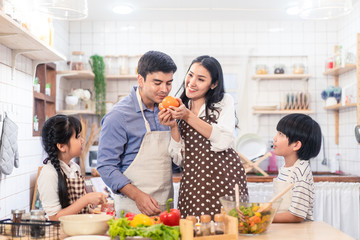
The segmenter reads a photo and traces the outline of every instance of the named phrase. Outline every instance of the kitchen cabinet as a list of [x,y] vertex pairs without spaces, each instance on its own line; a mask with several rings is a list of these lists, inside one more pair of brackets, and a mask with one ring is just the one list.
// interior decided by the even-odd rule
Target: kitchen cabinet
[[16,57],[20,54],[33,60],[33,72],[35,72],[36,66],[40,63],[52,62],[57,61],[64,61],[67,59],[65,57],[49,46],[44,42],[41,41],[26,29],[7,15],[2,11],[0,11],[0,43],[12,50],[12,78],[14,74]]
[[[36,76],[39,80],[40,88],[40,92],[34,91],[33,116],[37,116],[38,121],[38,125],[36,128],[35,126],[37,123],[33,122],[33,136],[41,136],[41,130],[45,121],[50,117],[56,114],[56,65],[53,63],[48,63],[46,64],[39,64],[36,69]],[[50,94],[46,94],[46,85],[50,86]]]
[[360,64],[359,54],[360,46],[360,34],[358,34],[357,41],[358,55],[357,60],[357,64],[350,64],[346,65],[343,67],[337,67],[333,69],[328,70],[323,73],[325,76],[329,76],[334,77],[334,83],[335,87],[339,86],[339,79],[342,74],[352,71],[357,69],[357,84],[358,92],[357,103],[352,103],[344,105],[340,104],[324,107],[325,110],[329,110],[334,111],[335,123],[335,144],[339,145],[339,120],[340,110],[346,108],[353,108],[357,107],[358,122],[360,122],[360,94],[359,90],[360,84],[360,76],[359,72]]

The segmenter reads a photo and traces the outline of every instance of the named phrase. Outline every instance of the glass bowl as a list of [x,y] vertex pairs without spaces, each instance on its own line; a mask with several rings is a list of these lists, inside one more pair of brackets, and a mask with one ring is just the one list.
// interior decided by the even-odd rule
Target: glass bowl
[[239,217],[237,212],[235,208],[235,196],[226,196],[220,197],[220,201],[227,215],[237,217],[239,221],[238,230],[240,234],[257,234],[265,232],[271,224],[274,217],[281,203],[281,198],[271,204],[270,208],[265,211],[261,212],[257,212],[258,209],[265,204],[268,204],[271,197],[269,196],[254,196],[250,196],[250,200],[247,196],[240,196],[240,200],[239,207],[243,214],[246,221],[242,221]]

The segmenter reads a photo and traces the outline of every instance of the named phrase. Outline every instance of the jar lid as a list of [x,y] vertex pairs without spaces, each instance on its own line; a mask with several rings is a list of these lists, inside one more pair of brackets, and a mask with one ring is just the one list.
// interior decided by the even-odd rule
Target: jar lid
[[223,222],[224,220],[224,214],[215,214],[214,219],[215,222]]
[[192,221],[194,224],[197,222],[196,219],[196,217],[194,216],[190,215],[186,217],[186,220]]
[[207,223],[211,221],[211,216],[209,215],[202,215],[200,218],[200,219],[202,223]]
[[74,51],[73,50],[72,55],[83,55],[86,53],[82,51]]
[[35,210],[31,210],[31,216],[35,216],[33,215],[40,216],[44,216],[45,214],[44,210],[37,209]]
[[24,214],[25,212],[25,210],[15,209],[11,210],[11,213],[14,214]]

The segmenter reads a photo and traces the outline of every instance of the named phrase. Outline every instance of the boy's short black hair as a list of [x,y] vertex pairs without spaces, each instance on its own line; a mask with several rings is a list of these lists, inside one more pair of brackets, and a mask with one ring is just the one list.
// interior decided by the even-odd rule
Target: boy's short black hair
[[175,73],[177,69],[176,65],[170,56],[162,52],[158,51],[148,51],[139,59],[138,64],[138,72],[146,81],[146,77],[148,73],[158,72],[171,73],[171,72]]
[[302,144],[301,148],[297,151],[297,155],[299,159],[304,160],[309,160],[309,159],[317,156],[320,151],[321,147],[321,140],[322,136],[321,129],[318,123],[310,117],[306,115],[302,114],[289,114],[282,118],[277,125],[276,129],[286,135],[289,141],[289,144],[294,143],[299,140]]

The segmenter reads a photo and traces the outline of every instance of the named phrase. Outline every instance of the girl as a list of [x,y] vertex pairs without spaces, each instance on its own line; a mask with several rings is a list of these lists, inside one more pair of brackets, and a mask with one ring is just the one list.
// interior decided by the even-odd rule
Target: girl
[[313,220],[314,194],[315,191],[312,173],[310,166],[310,159],[317,156],[321,147],[321,130],[319,124],[310,117],[303,114],[289,114],[281,119],[277,125],[277,133],[273,139],[273,143],[274,153],[279,156],[283,156],[285,160],[285,164],[279,170],[278,176],[273,180],[274,188],[274,194],[279,192],[290,184],[294,184],[291,190],[282,197],[282,201],[278,211],[272,222],[301,222],[304,220]]
[[[178,165],[182,165],[184,170],[182,176],[179,195],[179,202],[178,206],[183,218],[189,215],[199,216],[205,214],[213,215],[220,212],[221,206],[218,198],[225,195],[234,195],[234,189],[236,182],[240,187],[240,194],[248,195],[245,171],[238,155],[234,149],[235,112],[233,98],[224,92],[224,83],[222,69],[219,63],[215,58],[208,56],[200,56],[191,63],[181,89],[180,107],[171,107],[167,111],[163,110],[159,113],[159,119],[162,124],[170,126],[172,135],[169,150],[174,162]],[[175,119],[180,119],[178,126]]]
[[98,192],[94,192],[86,194],[84,183],[84,179],[80,174],[80,167],[70,159],[80,156],[82,149],[82,145],[84,141],[80,136],[81,128],[81,124],[79,120],[71,116],[59,115],[55,115],[47,120],[44,124],[42,131],[42,143],[45,150],[49,157],[44,160],[44,165],[40,173],[38,180],[38,189],[42,206],[50,220],[57,220],[61,216],[80,213],[89,213],[87,206],[89,204],[97,205],[106,202],[106,194]]

